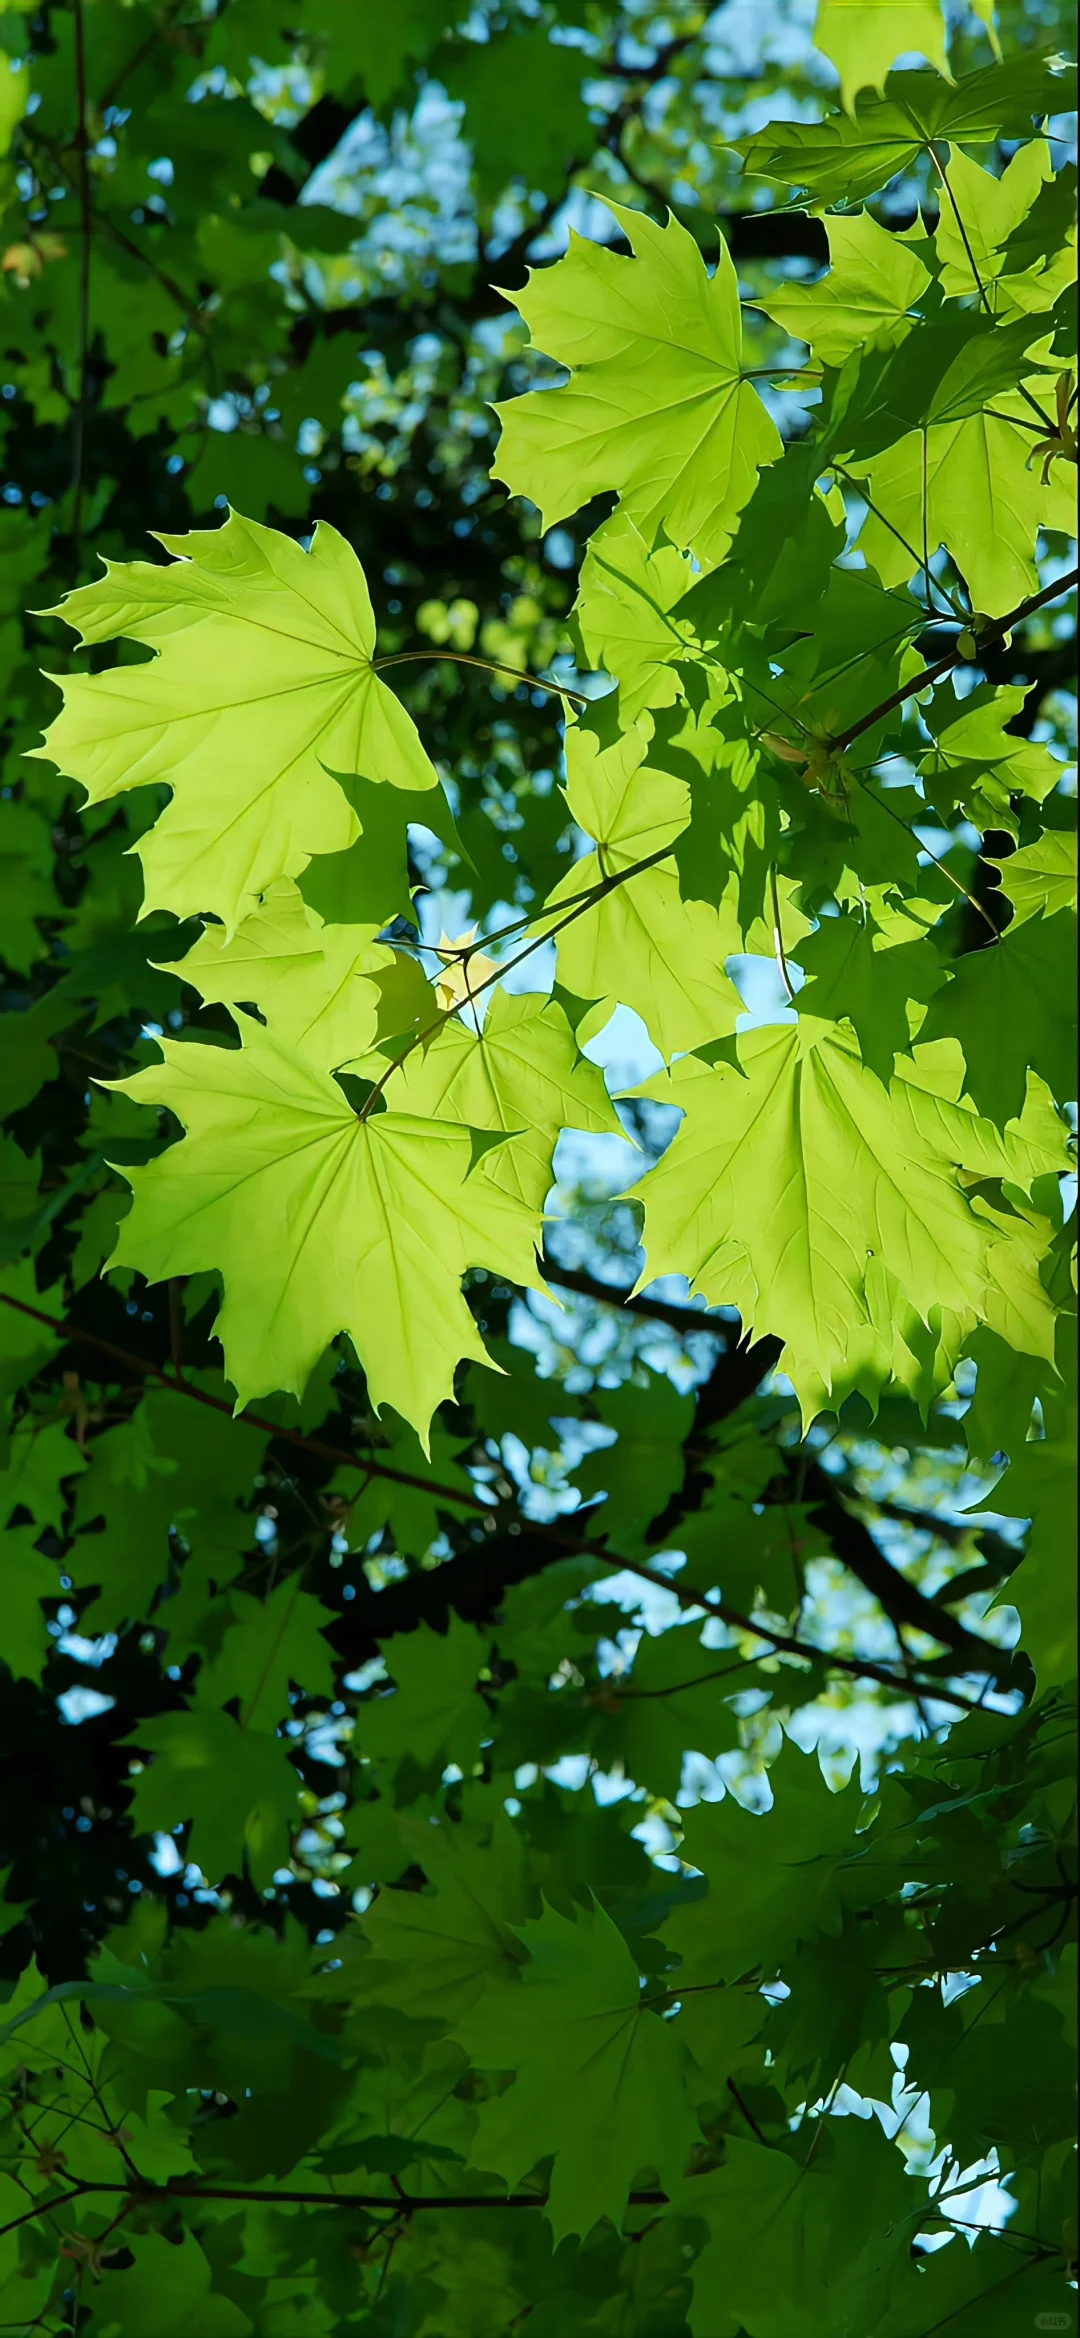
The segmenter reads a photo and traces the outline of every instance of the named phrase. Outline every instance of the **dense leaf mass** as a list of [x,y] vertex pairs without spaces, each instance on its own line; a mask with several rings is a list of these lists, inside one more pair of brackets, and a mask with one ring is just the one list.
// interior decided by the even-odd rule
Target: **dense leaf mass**
[[31,2338],[996,2338],[1075,2323],[1075,783],[1070,766],[1076,435],[1074,83],[1054,2],[821,0],[811,38],[801,12],[561,1],[18,0],[0,19],[0,886],[0,1570],[0,2328]]

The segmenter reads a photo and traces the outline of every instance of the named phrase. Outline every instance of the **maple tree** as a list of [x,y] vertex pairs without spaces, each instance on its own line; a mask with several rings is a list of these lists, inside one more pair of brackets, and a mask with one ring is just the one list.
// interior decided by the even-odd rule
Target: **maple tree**
[[494,2338],[508,2330],[678,2338],[977,2338],[1075,2322],[1075,784],[1069,769],[1076,438],[1074,81],[1056,17],[983,0],[951,30],[938,0],[821,0],[812,37],[764,12],[750,63],[719,7],[363,5],[22,0],[0,20],[3,783],[0,1303],[2,1658],[0,2325],[65,2338]]

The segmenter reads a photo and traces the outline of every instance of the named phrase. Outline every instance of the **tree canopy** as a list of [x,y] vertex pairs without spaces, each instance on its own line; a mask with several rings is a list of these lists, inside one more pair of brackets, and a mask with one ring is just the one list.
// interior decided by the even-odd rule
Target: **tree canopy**
[[999,2338],[1075,2324],[1075,472],[1077,445],[1075,78],[1056,2],[796,1],[513,0],[458,10],[447,0],[15,0],[0,17],[1,1383],[0,2328],[64,2338]]

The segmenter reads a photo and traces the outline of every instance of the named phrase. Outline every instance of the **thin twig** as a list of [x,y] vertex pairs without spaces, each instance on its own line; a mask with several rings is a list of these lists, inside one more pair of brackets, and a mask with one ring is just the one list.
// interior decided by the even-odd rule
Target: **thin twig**
[[[560,933],[589,908],[596,906],[610,893],[639,874],[672,857],[669,843],[622,870],[605,877],[571,901],[564,916],[548,923],[549,910],[540,911],[539,919],[529,917],[518,921],[519,927],[543,921],[543,930],[513,957],[500,963],[469,991],[470,1003]],[[401,1053],[389,1064],[359,1108],[357,1118],[361,1123],[371,1116],[391,1077],[417,1049],[432,1039],[457,1012],[455,1005],[437,1015],[428,1025],[411,1036]],[[459,956],[466,961],[481,944],[465,945]],[[492,942],[502,939],[508,928],[486,939]]]
[[[652,1567],[609,1550],[591,1537],[572,1534],[557,1525],[522,1516],[516,1520],[522,1532],[575,1555],[588,1556],[616,1571],[628,1571],[673,1592],[682,1608],[700,1608],[734,1628],[762,1640],[777,1652],[786,1652],[897,1690],[905,1686],[894,1670],[861,1656],[847,1657],[773,1628],[759,1618],[750,1618],[726,1602],[660,1576]],[[285,1429],[263,1416],[248,1413],[239,1417],[245,1423],[330,1461],[423,1491],[431,1497],[493,1517],[493,1508],[477,1495],[405,1472],[369,1457],[365,1459],[302,1432]],[[52,1328],[84,1341],[171,1390],[233,1418],[231,1405],[186,1381],[178,1382],[164,1369],[1,1291],[0,1302]],[[927,1690],[934,1698],[968,1711],[980,1710],[978,1703],[934,1681]],[[976,1670],[981,1643],[976,1636],[971,1634],[968,1669]],[[946,1618],[942,1618],[941,1643],[947,1647]],[[1002,1652],[986,1647],[986,1655],[998,1661]]]
[[[906,703],[908,699],[942,678],[959,664],[971,662],[957,644],[940,658],[925,667],[829,743],[834,753],[844,751],[883,717]],[[979,647],[1003,638],[1028,617],[1075,586],[1080,579],[1080,568],[1075,568],[1026,600],[1010,613],[984,628],[979,635]]]

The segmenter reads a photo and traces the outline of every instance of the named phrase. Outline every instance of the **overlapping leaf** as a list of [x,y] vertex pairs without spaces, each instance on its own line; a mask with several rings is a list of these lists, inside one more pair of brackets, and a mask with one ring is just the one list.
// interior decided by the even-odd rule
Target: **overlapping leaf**
[[[535,1215],[490,1183],[471,1180],[472,1144],[466,1128],[391,1111],[360,1119],[331,1077],[251,1025],[239,1051],[162,1041],[164,1061],[124,1084],[124,1093],[174,1110],[189,1134],[155,1162],[130,1174],[136,1197],[112,1263],[136,1266],[152,1280],[219,1268],[227,1294],[216,1326],[240,1405],[277,1387],[301,1393],[335,1334],[347,1330],[368,1371],[373,1402],[388,1402],[426,1436],[433,1408],[450,1390],[457,1361],[486,1354],[460,1290],[460,1276],[470,1263],[487,1263],[525,1283],[535,1283]],[[251,1245],[253,1211],[262,1233],[261,1244]]]
[[516,298],[536,346],[569,368],[572,379],[563,390],[541,390],[499,409],[504,428],[496,473],[513,493],[529,495],[550,525],[576,511],[593,495],[613,490],[651,548],[661,524],[670,542],[712,563],[722,556],[761,468],[781,453],[779,433],[741,367],[741,326],[735,270],[723,243],[716,272],[710,277],[694,240],[673,218],[661,229],[644,214],[608,204],[635,257],[631,261],[574,235],[567,257],[550,270],[532,273],[527,291]]
[[151,662],[63,680],[65,702],[43,750],[99,802],[125,790],[165,781],[172,801],[138,847],[146,884],[145,908],[168,908],[180,916],[212,910],[231,933],[268,883],[300,873],[313,853],[345,849],[357,833],[355,817],[330,771],[347,769],[410,791],[433,788],[436,776],[409,717],[374,670],[375,626],[363,573],[351,549],[334,529],[321,522],[307,554],[291,540],[233,512],[220,529],[160,540],[175,558],[169,565],[108,564],[106,578],[68,596],[58,613],[90,644],[125,636],[156,652]]

